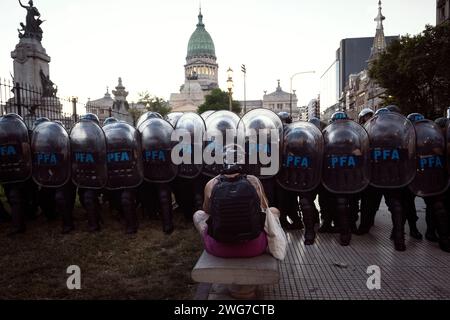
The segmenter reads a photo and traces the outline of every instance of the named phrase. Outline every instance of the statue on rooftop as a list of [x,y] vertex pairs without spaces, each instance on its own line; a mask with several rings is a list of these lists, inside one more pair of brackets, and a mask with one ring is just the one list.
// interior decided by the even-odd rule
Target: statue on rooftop
[[43,32],[40,26],[43,22],[40,18],[40,14],[38,10],[34,5],[32,0],[28,1],[28,7],[22,4],[21,0],[18,0],[21,7],[25,8],[27,11],[26,20],[26,24],[21,23],[22,30],[19,30],[19,38],[32,38],[41,41]]

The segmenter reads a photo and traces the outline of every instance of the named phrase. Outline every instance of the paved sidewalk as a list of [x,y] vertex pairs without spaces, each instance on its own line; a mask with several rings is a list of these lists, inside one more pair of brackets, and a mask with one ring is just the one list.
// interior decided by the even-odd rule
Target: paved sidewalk
[[[288,232],[289,248],[287,258],[280,265],[281,279],[279,285],[262,287],[258,295],[262,299],[280,299],[284,300],[297,299],[303,300],[328,299],[336,300],[343,299],[450,299],[450,254],[440,250],[437,244],[425,240],[419,241],[409,237],[409,229],[406,225],[406,236],[407,252],[396,252],[390,239],[391,225],[390,215],[383,201],[376,218],[375,226],[369,235],[361,236],[353,236],[350,247],[340,247],[338,240],[339,235],[319,234],[315,245],[308,247],[303,246],[303,231]],[[369,290],[366,285],[368,277],[367,268],[375,264],[381,268],[381,290]],[[425,205],[420,198],[416,203],[419,216],[419,230],[424,234],[426,229],[425,220]],[[209,299],[225,299],[224,288],[219,286],[212,286],[209,292]]]

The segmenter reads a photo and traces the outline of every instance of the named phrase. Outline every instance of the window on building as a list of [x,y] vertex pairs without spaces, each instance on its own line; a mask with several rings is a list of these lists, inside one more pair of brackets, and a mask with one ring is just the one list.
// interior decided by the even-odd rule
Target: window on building
[[280,111],[283,107],[283,104],[277,104],[278,111],[279,109]]

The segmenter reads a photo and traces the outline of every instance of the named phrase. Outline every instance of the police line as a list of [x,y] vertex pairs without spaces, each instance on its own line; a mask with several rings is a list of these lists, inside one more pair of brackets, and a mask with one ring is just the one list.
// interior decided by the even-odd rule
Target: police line
[[116,120],[110,121],[101,127],[95,119],[87,117],[79,121],[69,133],[59,123],[48,121],[41,123],[29,134],[27,127],[19,116],[12,114],[0,117],[0,183],[5,184],[24,181],[32,177],[37,184],[46,187],[59,187],[71,180],[79,187],[97,189],[106,188],[111,190],[138,187],[144,180],[156,183],[167,183],[178,177],[194,179],[203,174],[210,177],[220,174],[224,168],[224,146],[232,144],[236,146],[238,157],[225,162],[236,161],[245,173],[255,175],[263,179],[275,178],[284,189],[299,192],[305,192],[315,189],[321,184],[331,192],[342,194],[360,192],[369,185],[380,188],[398,188],[409,186],[417,196],[429,196],[444,193],[449,185],[449,149],[450,134],[449,125],[444,130],[429,120],[422,119],[413,123],[400,114],[390,112],[377,114],[363,126],[349,119],[338,119],[322,130],[312,123],[298,122],[287,125],[272,111],[265,109],[254,109],[240,118],[233,113],[226,111],[217,111],[204,118],[196,113],[180,114],[169,122],[150,112],[140,118],[135,128],[128,124]]

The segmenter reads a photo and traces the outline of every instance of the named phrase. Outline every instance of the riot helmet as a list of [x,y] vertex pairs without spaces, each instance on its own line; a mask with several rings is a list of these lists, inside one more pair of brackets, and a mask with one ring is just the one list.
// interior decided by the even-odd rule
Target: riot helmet
[[366,122],[374,115],[374,111],[373,110],[369,108],[365,108],[360,112],[358,116],[358,120],[359,124],[363,125]]
[[18,119],[22,121],[24,121],[23,117],[22,117],[19,115],[15,113],[8,113],[10,114],[6,114],[4,117],[5,119],[8,118],[14,118]]
[[95,122],[98,126],[100,123],[98,116],[92,113],[86,113],[86,114],[81,116],[80,119],[81,120],[86,120]]
[[375,113],[375,115],[378,115],[384,113],[389,113],[390,111],[389,109],[385,108],[382,108],[378,109]]
[[390,105],[385,108],[390,111],[391,112],[392,112],[396,113],[401,114],[401,111],[399,107],[395,105]]
[[316,117],[312,117],[312,118],[308,120],[308,122],[314,125],[319,129],[321,130],[322,125],[320,119],[319,119]]
[[331,118],[330,123],[333,123],[338,120],[345,120],[349,119],[347,114],[345,112],[339,111],[334,113]]
[[117,119],[113,117],[109,117],[105,119],[103,123],[103,126],[109,125],[110,124],[119,122],[118,119]]
[[136,127],[136,128],[140,129],[139,128],[143,123],[149,119],[157,118],[162,119],[164,118],[159,113],[155,112],[149,111],[140,116],[137,122]]
[[41,117],[39,118],[38,118],[34,121],[33,126],[33,130],[38,126],[43,123],[45,122],[49,122],[50,120],[46,117]]
[[425,119],[425,118],[422,114],[418,113],[412,113],[408,115],[407,118],[409,120],[413,123],[420,121]]
[[284,124],[291,124],[292,122],[292,118],[288,112],[279,112],[278,115],[279,117],[283,123]]
[[58,120],[57,120],[53,121],[53,122],[58,124],[65,129],[65,126],[63,122]]

